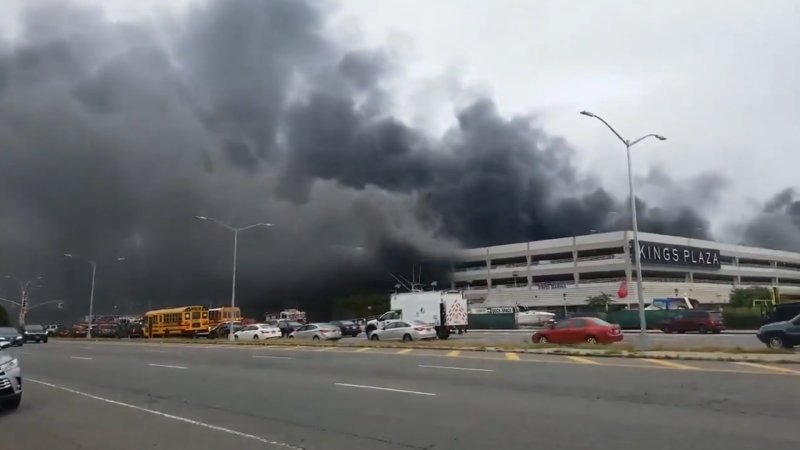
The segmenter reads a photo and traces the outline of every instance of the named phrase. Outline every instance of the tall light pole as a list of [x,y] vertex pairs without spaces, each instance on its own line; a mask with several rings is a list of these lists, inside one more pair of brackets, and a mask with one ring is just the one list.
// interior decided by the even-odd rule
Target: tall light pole
[[[25,319],[28,309],[28,301],[31,287],[30,284],[35,281],[42,280],[44,276],[38,276],[32,279],[25,281],[23,281],[16,277],[9,275],[5,275],[4,278],[14,280],[19,284],[20,296],[20,302],[18,305],[20,309],[18,317],[18,322],[20,326],[25,326]],[[33,286],[34,288],[41,286]],[[11,302],[16,304],[16,302]],[[10,302],[9,300],[5,300]]]
[[[92,324],[93,318],[93,307],[95,286],[96,272],[96,261],[87,259],[68,253],[64,253],[64,256],[71,259],[76,259],[81,260],[88,263],[92,268],[92,274],[90,296],[88,321],[88,325],[86,338],[91,339]],[[117,257],[115,261],[125,261],[125,257]]]
[[[195,216],[196,219],[206,221],[211,221],[233,232],[234,236],[233,262],[232,277],[231,306],[232,309],[235,307],[236,281],[237,265],[238,239],[238,232],[261,226],[266,227],[271,227],[274,225],[270,223],[257,223],[242,227],[236,228],[229,225],[217,219],[204,216]],[[234,336],[233,332],[234,324],[234,316],[233,309],[229,315],[229,340],[234,341]]]
[[640,255],[640,245],[638,237],[638,226],[634,187],[632,174],[631,147],[647,138],[652,137],[662,141],[667,140],[664,136],[656,134],[648,134],[632,141],[625,139],[607,122],[599,116],[587,111],[581,111],[580,114],[599,120],[608,127],[621,142],[625,145],[626,149],[628,170],[629,192],[631,206],[631,210],[635,257],[635,262],[637,281],[637,292],[639,308],[640,334],[640,345],[643,349],[647,347],[646,321],[644,307],[644,302],[642,274]]

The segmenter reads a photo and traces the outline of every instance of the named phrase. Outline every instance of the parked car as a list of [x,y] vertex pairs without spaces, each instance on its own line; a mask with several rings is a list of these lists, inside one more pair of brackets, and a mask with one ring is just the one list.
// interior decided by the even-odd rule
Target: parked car
[[289,337],[291,333],[299,329],[304,326],[302,323],[296,321],[286,320],[279,320],[277,323],[278,328],[281,330],[281,337]]
[[6,409],[14,409],[18,407],[22,398],[22,375],[18,359],[6,352],[6,349],[12,345],[9,341],[0,341],[0,406]]
[[16,328],[10,327],[0,327],[0,342],[9,342],[13,346],[22,346],[24,342],[24,339],[21,333]]
[[665,333],[684,333],[688,331],[695,331],[704,334],[708,332],[719,333],[725,329],[722,312],[717,312],[698,310],[685,310],[665,320],[661,325],[661,330]]
[[50,325],[45,325],[45,330],[49,336],[56,336],[59,330],[60,326],[60,325],[56,324],[52,324]]
[[386,324],[384,328],[372,331],[370,334],[369,339],[373,341],[384,340],[399,340],[406,341],[435,339],[437,337],[435,328],[432,326],[419,321],[407,322],[401,320]]
[[788,302],[784,303],[778,304],[771,308],[768,308],[762,305],[762,325],[766,325],[775,322],[790,321],[800,313],[800,302]]
[[279,328],[271,325],[262,323],[262,324],[247,325],[241,330],[234,332],[234,338],[237,340],[254,340],[276,338],[281,337],[281,332]]
[[355,337],[359,335],[362,331],[360,326],[353,321],[349,320],[337,320],[330,322],[333,325],[339,327],[342,334],[342,336],[348,336]]
[[42,325],[26,325],[22,327],[21,331],[25,342],[34,341],[38,343],[40,342],[47,343],[49,335],[45,329]]
[[[229,334],[230,323],[221,323],[210,330],[207,335],[207,339],[227,338]],[[233,328],[234,334],[244,328],[242,324],[238,322],[234,322]]]
[[313,324],[304,325],[290,334],[288,338],[303,339],[310,339],[315,341],[326,340],[339,340],[342,336],[341,330],[337,327],[329,323],[311,323]]
[[789,348],[800,345],[800,314],[790,320],[770,323],[761,327],[757,333],[757,338],[764,343],[770,348],[778,349],[783,348]]
[[582,343],[599,344],[608,344],[622,341],[623,337],[620,327],[595,317],[577,317],[560,321],[554,325],[544,329],[540,330],[533,334],[532,341],[536,343],[575,344]]

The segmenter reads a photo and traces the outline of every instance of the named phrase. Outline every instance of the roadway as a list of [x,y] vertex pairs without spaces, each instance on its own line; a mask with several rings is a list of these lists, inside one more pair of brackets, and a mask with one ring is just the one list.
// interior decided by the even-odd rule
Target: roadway
[[[659,331],[649,331],[648,338],[652,346],[687,348],[710,347],[719,347],[763,350],[765,346],[755,336],[755,331],[749,332],[724,332],[720,334],[701,334],[697,333],[673,334],[665,334]],[[490,345],[495,342],[504,344],[525,342],[530,343],[531,337],[536,330],[531,328],[530,330],[491,330],[471,331],[463,335],[452,335],[451,339],[485,345]],[[637,345],[640,337],[638,332],[626,330],[624,334],[624,343]]]
[[21,360],[26,379],[24,399],[18,411],[0,413],[5,441],[20,450],[54,448],[61,450],[221,449],[448,449],[483,450],[494,447],[524,449],[540,446],[555,449],[671,450],[677,448],[736,449],[797,449],[800,443],[796,425],[800,419],[800,366],[711,362],[662,361],[406,349],[332,348],[280,348],[197,344],[193,345],[63,341],[53,340],[47,344],[30,344],[13,351]]

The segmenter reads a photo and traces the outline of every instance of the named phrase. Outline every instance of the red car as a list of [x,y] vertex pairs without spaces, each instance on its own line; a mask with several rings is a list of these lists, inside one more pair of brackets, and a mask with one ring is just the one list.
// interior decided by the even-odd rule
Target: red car
[[623,337],[619,326],[608,323],[601,319],[592,317],[578,317],[561,321],[552,326],[536,332],[532,337],[532,342],[538,343],[573,344],[583,343],[598,344],[596,343],[607,344],[622,341]]
[[666,333],[671,333],[675,332],[682,333],[689,331],[696,331],[702,334],[709,332],[716,333],[722,332],[725,328],[723,316],[721,312],[716,312],[697,310],[687,310],[676,315],[663,323],[660,328]]

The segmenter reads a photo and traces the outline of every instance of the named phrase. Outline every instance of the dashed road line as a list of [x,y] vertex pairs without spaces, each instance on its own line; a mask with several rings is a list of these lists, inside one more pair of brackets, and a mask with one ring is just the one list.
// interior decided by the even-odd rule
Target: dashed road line
[[188,369],[188,367],[182,366],[173,365],[157,364],[151,363],[147,365],[153,367],[169,368],[174,369],[184,369],[182,370]]
[[785,368],[776,366],[746,362],[736,362],[736,364],[751,367],[783,373],[798,375],[800,375],[800,371]]
[[469,368],[463,367],[443,366],[431,365],[418,365],[418,367],[423,368],[440,369],[459,370],[464,371],[487,372],[494,372],[493,369]]
[[313,351],[319,352],[323,352],[333,350],[337,348],[335,347],[323,347],[316,349]]
[[432,393],[391,388],[374,386],[343,383],[335,383],[335,385],[343,387],[359,388],[364,389],[385,391],[411,394],[415,395],[430,396],[435,396],[438,394]]
[[584,364],[595,365],[602,365],[602,364],[594,360],[587,358],[576,356],[565,356],[565,358],[569,359],[578,363]]
[[272,359],[281,359],[292,360],[296,359],[295,357],[285,356],[264,355],[254,355],[251,357],[255,358]]
[[506,352],[505,355],[506,360],[511,361],[520,361],[520,357],[517,353],[511,352]]
[[409,348],[410,349],[404,349],[400,350],[395,354],[407,354],[412,352],[414,350]]
[[645,361],[666,367],[683,370],[696,370],[694,371],[702,370],[701,368],[684,364],[678,363],[671,361],[660,359],[642,359]]
[[354,351],[359,353],[368,351],[372,349],[372,347],[363,347]]
[[228,428],[207,423],[147,408],[102,397],[50,383],[34,379],[26,378],[26,382],[30,382],[57,389],[88,398],[110,404],[128,408],[138,411],[147,413],[164,418],[173,420],[236,436],[247,439],[253,440],[276,447],[292,450],[303,450],[302,448],[286,443],[242,432]]
[[70,356],[71,359],[82,360],[91,360],[94,358],[90,357],[74,356]]

